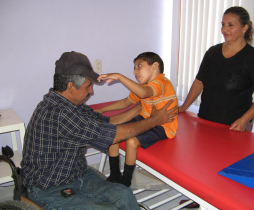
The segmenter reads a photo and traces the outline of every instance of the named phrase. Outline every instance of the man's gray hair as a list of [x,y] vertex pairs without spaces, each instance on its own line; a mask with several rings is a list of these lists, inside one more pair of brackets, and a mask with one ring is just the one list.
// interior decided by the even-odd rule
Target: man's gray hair
[[66,75],[67,78],[68,76],[69,82],[72,82],[76,88],[77,89],[79,89],[82,84],[85,83],[86,79],[87,78],[81,75]]
[[72,82],[76,89],[79,89],[82,84],[86,81],[86,77],[85,77],[81,75],[65,75],[55,74],[54,77],[54,90],[57,91],[61,92],[66,91],[68,82]]

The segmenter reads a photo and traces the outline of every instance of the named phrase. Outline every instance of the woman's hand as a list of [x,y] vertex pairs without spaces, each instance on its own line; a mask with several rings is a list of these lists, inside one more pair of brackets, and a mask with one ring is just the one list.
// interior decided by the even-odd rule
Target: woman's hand
[[179,114],[180,112],[184,112],[185,110],[183,106],[179,106],[178,109]]
[[245,131],[246,126],[248,122],[249,121],[244,120],[246,119],[240,118],[238,119],[231,125],[229,129],[232,130],[241,132]]

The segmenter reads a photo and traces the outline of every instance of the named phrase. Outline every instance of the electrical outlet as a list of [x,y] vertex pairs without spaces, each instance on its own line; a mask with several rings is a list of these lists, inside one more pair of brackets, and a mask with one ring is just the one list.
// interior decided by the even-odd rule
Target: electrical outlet
[[94,61],[94,71],[98,73],[101,73],[102,71],[102,60],[97,59],[97,60]]

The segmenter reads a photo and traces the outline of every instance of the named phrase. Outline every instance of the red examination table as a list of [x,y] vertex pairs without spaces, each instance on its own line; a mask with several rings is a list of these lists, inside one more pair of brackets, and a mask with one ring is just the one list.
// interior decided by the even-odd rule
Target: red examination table
[[[218,174],[219,171],[227,167],[249,155],[254,153],[254,134],[250,132],[238,132],[229,130],[229,126],[208,121],[197,117],[195,113],[188,112],[178,114],[179,125],[175,139],[166,139],[158,142],[147,149],[139,148],[137,156],[138,164],[145,169],[188,197],[201,205],[201,209],[249,210],[254,210],[254,190],[241,184]],[[91,105],[94,110],[113,102]],[[120,144],[121,152],[124,156],[125,144],[124,142]],[[111,112],[105,115],[112,116],[118,112]]]

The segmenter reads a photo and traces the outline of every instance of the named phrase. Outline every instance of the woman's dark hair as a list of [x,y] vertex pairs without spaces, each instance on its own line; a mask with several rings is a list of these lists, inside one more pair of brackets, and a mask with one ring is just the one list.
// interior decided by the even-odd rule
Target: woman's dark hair
[[249,27],[247,31],[246,31],[244,35],[244,39],[250,44],[252,43],[253,37],[253,25],[251,19],[250,21],[250,16],[247,10],[242,7],[235,6],[227,9],[224,13],[224,15],[230,13],[238,16],[239,17],[239,21],[242,25],[243,26],[248,25]]
[[137,61],[135,60],[141,59],[147,62],[149,66],[150,65],[151,66],[154,62],[158,62],[159,63],[159,67],[160,73],[163,73],[164,71],[164,64],[162,60],[159,55],[155,54],[157,53],[149,52],[145,52],[140,54],[134,59],[134,63]]
[[79,89],[81,85],[85,82],[86,78],[84,76],[80,75],[61,75],[56,73],[55,75],[54,73],[54,85],[53,90],[61,93],[67,89],[67,86],[68,82],[72,82],[76,89]]

